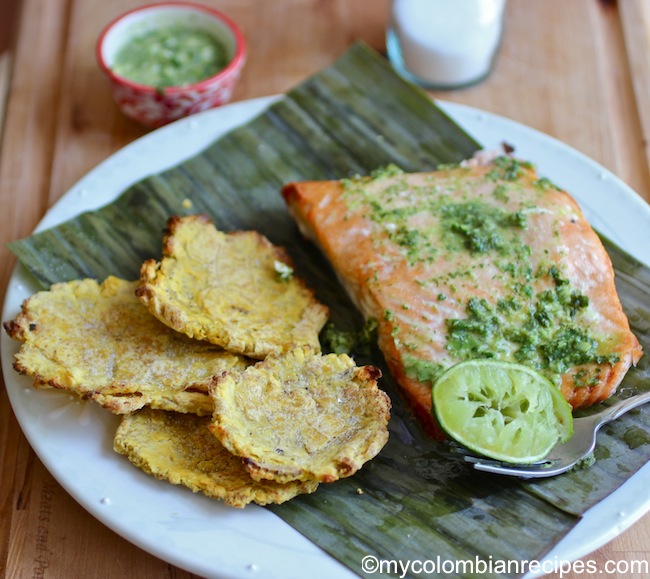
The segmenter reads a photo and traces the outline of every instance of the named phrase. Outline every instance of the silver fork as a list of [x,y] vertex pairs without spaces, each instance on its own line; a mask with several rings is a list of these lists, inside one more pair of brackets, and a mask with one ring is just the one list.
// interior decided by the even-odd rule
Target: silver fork
[[650,390],[618,402],[592,415],[574,419],[574,434],[566,443],[556,445],[549,455],[541,461],[530,464],[511,464],[469,454],[464,451],[460,451],[464,456],[464,460],[471,463],[476,470],[528,479],[550,477],[566,472],[582,460],[589,456],[596,446],[596,434],[602,426],[616,419],[633,408],[650,401]]

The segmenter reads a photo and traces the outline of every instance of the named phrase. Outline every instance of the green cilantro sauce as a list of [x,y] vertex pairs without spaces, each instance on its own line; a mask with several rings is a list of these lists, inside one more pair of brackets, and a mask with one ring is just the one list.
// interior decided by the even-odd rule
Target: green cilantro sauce
[[348,331],[338,328],[333,322],[329,321],[326,323],[320,335],[320,340],[325,350],[339,354],[343,353],[350,354],[370,354],[371,346],[377,341],[377,332],[378,324],[376,319],[371,318],[366,321],[361,329],[357,331]]
[[650,437],[647,432],[638,427],[634,426],[625,431],[623,438],[626,443],[630,449],[635,449],[643,445],[650,444]]
[[276,260],[274,263],[274,270],[279,281],[287,282],[293,278],[294,274],[294,269],[289,265],[281,261]]
[[[494,165],[479,184],[490,186],[483,198],[476,198],[474,191],[475,183],[468,184],[463,169],[450,172],[447,182],[441,185],[438,180],[418,187],[406,184],[399,177],[404,174],[394,164],[376,171],[369,176],[344,180],[345,202],[352,212],[361,208],[374,225],[373,242],[379,251],[386,242],[399,249],[417,276],[417,265],[441,258],[452,263],[457,255],[469,253],[473,258],[471,266],[427,279],[414,279],[420,285],[447,285],[448,293],[436,292],[436,301],[450,300],[456,290],[455,280],[471,283],[476,269],[485,267],[486,261],[495,266],[505,290],[490,303],[484,298],[469,298],[465,304],[466,317],[446,319],[446,348],[456,359],[487,358],[511,359],[537,369],[553,380],[575,366],[618,362],[618,356],[602,351],[607,349],[592,335],[587,324],[577,319],[589,306],[589,299],[573,287],[557,265],[548,260],[541,260],[535,271],[531,264],[532,248],[523,243],[521,233],[528,225],[528,213],[537,210],[533,196],[525,194],[515,211],[506,209],[518,191],[518,180],[532,167],[528,164],[505,156],[496,159]],[[405,369],[409,375],[423,382],[435,381],[445,367],[416,357],[417,344],[403,343],[405,349],[413,353],[404,355]],[[574,387],[590,386],[598,381],[600,368],[593,370],[580,369],[574,376]],[[555,186],[548,179],[542,178],[532,184],[539,194]],[[386,187],[371,187],[374,181],[391,177]],[[385,311],[384,319],[395,320],[393,312]]]
[[117,52],[112,69],[116,74],[140,84],[161,88],[172,86],[182,86],[195,83],[215,75],[228,64],[228,55],[225,47],[208,32],[194,28],[177,25],[150,31],[134,38]]

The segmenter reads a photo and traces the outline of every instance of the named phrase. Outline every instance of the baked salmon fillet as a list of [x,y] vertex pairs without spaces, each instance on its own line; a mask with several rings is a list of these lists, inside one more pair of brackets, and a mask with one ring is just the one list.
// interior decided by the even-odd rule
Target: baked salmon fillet
[[496,358],[532,366],[552,380],[575,410],[603,401],[615,391],[630,366],[637,363],[643,351],[631,329],[616,292],[613,269],[605,249],[573,198],[545,178],[540,178],[531,164],[506,155],[482,164],[474,161],[441,168],[435,172],[406,174],[391,165],[365,177],[335,181],[288,183],[281,192],[302,233],[314,242],[327,257],[350,296],[367,320],[373,318],[378,322],[378,344],[393,375],[427,430],[438,433],[431,411],[431,385],[444,370],[460,361],[473,358]]

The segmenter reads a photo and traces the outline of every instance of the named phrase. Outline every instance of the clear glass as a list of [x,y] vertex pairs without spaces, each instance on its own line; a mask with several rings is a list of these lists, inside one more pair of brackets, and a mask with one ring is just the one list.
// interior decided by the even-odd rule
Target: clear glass
[[501,43],[506,0],[392,0],[390,20],[386,40],[388,56],[395,69],[406,78],[428,89],[450,89],[464,87],[479,82],[489,75]]

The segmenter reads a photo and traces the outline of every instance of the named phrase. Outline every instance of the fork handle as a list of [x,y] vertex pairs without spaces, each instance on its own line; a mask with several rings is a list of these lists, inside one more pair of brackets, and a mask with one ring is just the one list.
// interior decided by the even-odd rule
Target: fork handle
[[650,401],[650,390],[623,400],[618,402],[602,412],[599,422],[602,424],[609,422],[618,418],[630,410],[640,405]]

